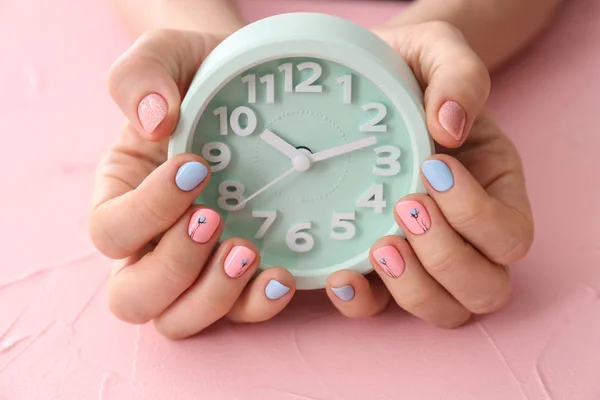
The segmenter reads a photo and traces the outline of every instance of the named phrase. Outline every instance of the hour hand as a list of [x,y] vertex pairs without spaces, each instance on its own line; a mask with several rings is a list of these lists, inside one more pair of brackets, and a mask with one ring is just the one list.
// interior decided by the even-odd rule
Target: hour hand
[[261,139],[286,156],[291,160],[293,160],[297,150],[296,148],[268,129],[266,129],[260,136]]

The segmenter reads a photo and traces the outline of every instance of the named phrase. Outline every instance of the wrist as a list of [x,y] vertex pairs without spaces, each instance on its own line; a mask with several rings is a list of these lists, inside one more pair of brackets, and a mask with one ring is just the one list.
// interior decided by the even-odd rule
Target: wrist
[[111,0],[112,5],[123,22],[127,30],[135,37],[156,29],[167,29],[184,30],[210,34],[220,37],[225,37],[243,27],[246,23],[231,0],[182,1],[160,0]]

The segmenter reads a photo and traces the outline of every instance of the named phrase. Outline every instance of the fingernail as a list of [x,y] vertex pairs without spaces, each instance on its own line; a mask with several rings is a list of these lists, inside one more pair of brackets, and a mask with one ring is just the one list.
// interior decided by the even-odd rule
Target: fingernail
[[428,160],[423,163],[422,168],[423,174],[434,189],[439,192],[445,192],[452,188],[454,184],[454,181],[452,173],[449,167],[443,162],[439,160]]
[[191,239],[198,243],[207,243],[216,231],[220,223],[220,216],[214,211],[210,209],[200,209],[193,214],[188,227],[188,232]]
[[246,247],[242,246],[234,246],[230,251],[225,260],[224,264],[224,268],[225,272],[228,276],[232,278],[236,278],[242,275],[250,266],[253,262],[255,258],[255,253],[250,249]]
[[416,201],[402,201],[396,205],[396,212],[411,233],[418,235],[425,233],[431,228],[431,219],[424,206],[420,203]]
[[286,286],[275,280],[270,280],[265,288],[265,296],[271,300],[276,300],[281,298],[287,294],[290,290],[290,288]]
[[450,134],[454,138],[458,141],[461,139],[466,123],[466,113],[463,107],[458,103],[454,101],[446,101],[441,107],[438,114],[438,118],[440,123]]
[[342,300],[347,302],[353,299],[355,294],[353,287],[351,285],[347,285],[339,288],[331,288],[335,295]]
[[405,269],[405,263],[402,257],[398,251],[394,246],[385,246],[374,251],[373,255],[378,264],[387,275],[393,278],[397,278],[401,276]]
[[178,170],[175,179],[176,185],[182,190],[187,192],[194,189],[205,179],[208,174],[208,170],[205,165],[199,162],[194,161],[183,164]]
[[167,114],[168,109],[168,105],[165,99],[160,94],[152,93],[143,98],[138,105],[138,117],[143,128],[148,133],[152,133],[161,122],[163,121]]

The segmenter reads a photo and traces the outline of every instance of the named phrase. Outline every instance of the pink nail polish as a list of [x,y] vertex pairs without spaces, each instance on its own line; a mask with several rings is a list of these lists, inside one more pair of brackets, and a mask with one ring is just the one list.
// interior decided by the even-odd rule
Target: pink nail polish
[[138,117],[143,128],[148,133],[152,133],[161,122],[163,121],[167,114],[168,109],[168,105],[165,99],[159,94],[154,93],[148,95],[141,100],[138,106]]
[[396,205],[396,212],[411,233],[418,235],[425,233],[431,228],[431,219],[424,206],[420,203],[416,201],[402,201]]
[[440,123],[450,134],[453,138],[459,141],[463,136],[466,123],[466,113],[463,107],[458,103],[454,101],[446,101],[441,107],[438,113],[438,119]]
[[242,275],[252,264],[255,258],[254,252],[248,248],[243,246],[234,246],[230,251],[226,258],[224,264],[224,268],[225,272],[228,276],[232,278],[236,278]]
[[215,211],[208,209],[200,209],[193,214],[188,227],[188,234],[192,240],[198,243],[207,243],[216,231],[220,223],[220,216]]
[[394,246],[385,246],[374,251],[373,256],[378,264],[387,275],[393,278],[397,278],[401,276],[405,269],[405,263],[402,257],[398,251]]

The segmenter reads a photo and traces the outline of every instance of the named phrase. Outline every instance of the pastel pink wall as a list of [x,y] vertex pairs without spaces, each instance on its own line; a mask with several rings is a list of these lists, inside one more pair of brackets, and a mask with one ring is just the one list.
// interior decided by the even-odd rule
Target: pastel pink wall
[[[536,243],[527,259],[513,267],[514,297],[509,308],[453,332],[430,327],[393,308],[373,320],[350,320],[340,317],[322,296],[299,295],[288,310],[272,322],[245,327],[223,323],[199,337],[177,344],[161,339],[150,326],[132,327],[116,320],[106,308],[106,283],[110,262],[97,254],[87,238],[86,215],[94,165],[120,129],[123,118],[108,96],[104,83],[109,64],[131,43],[104,1],[16,0],[0,2],[0,133],[4,147],[0,157],[1,234],[0,291],[0,400],[162,399],[264,399],[268,400],[329,399],[548,399],[591,400],[600,398],[600,217],[600,105],[600,1],[574,0],[565,4],[559,20],[542,40],[495,78],[490,108],[522,152],[537,223]],[[330,12],[370,25],[402,8],[401,3],[368,1],[336,2],[243,0],[244,13],[254,19],[274,13],[304,10]]]

